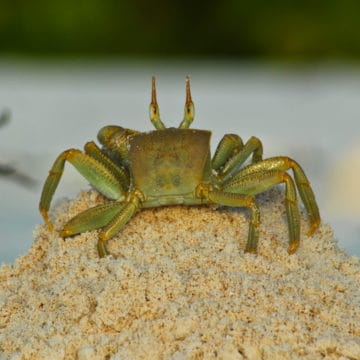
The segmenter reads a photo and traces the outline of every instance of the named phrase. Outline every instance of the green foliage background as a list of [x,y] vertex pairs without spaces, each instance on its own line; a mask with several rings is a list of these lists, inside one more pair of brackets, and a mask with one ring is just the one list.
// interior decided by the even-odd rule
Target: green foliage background
[[69,55],[118,55],[163,56],[169,55],[182,56],[195,55],[298,59],[346,58],[355,59],[360,58],[360,0],[315,0],[311,1],[259,0],[250,1],[230,0],[193,0],[48,0],[0,0],[0,54]]

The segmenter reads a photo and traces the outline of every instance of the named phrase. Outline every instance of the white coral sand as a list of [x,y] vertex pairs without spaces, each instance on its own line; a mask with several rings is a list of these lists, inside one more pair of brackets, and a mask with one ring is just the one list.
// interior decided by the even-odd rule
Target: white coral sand
[[[290,256],[287,252],[287,224],[281,189],[275,189],[259,197],[262,219],[258,256],[244,253],[248,227],[248,215],[244,209],[197,207],[169,207],[141,210],[109,244],[108,249],[115,255],[99,260],[96,249],[97,231],[88,232],[63,241],[57,231],[51,232],[43,225],[36,227],[34,243],[27,254],[18,258],[13,265],[3,265],[0,270],[0,359],[248,359],[360,359],[360,266],[358,258],[348,256],[338,248],[328,225],[323,224],[311,238],[303,235],[297,252]],[[60,229],[64,222],[77,213],[105,200],[94,191],[82,192],[74,202],[62,201],[53,214],[56,229]],[[303,214],[301,227],[304,234],[309,226]]]

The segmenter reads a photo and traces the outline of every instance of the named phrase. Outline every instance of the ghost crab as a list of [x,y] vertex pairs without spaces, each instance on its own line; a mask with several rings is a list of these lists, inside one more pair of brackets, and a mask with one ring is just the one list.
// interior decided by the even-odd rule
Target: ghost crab
[[[53,229],[48,213],[53,195],[61,178],[65,163],[69,162],[101,193],[110,200],[104,204],[93,207],[79,214],[66,223],[60,235],[65,238],[90,230],[101,228],[98,237],[98,251],[101,258],[107,255],[106,243],[128,222],[138,209],[180,204],[189,205],[216,204],[234,207],[244,207],[250,209],[250,220],[246,252],[256,253],[259,235],[260,213],[254,196],[279,183],[285,183],[285,201],[289,234],[289,254],[294,253],[299,246],[300,234],[300,218],[296,187],[307,212],[311,225],[308,233],[309,237],[319,226],[320,218],[318,207],[309,182],[303,170],[294,160],[284,156],[262,159],[263,148],[259,139],[252,137],[244,144],[240,137],[234,134],[226,134],[219,143],[213,157],[210,156],[210,130],[189,129],[194,117],[194,105],[191,98],[189,77],[186,78],[186,100],[183,120],[178,128],[166,128],[161,120],[156,97],[155,78],[152,77],[152,97],[150,105],[150,119],[157,130],[145,133],[116,126],[105,126],[98,132],[98,140],[103,146],[101,150],[93,141],[86,143],[83,152],[76,149],[70,149],[61,153],[55,161],[50,171],[43,188],[39,208],[49,228]],[[251,154],[253,158],[248,166],[243,165]],[[286,171],[293,170],[295,182]]]

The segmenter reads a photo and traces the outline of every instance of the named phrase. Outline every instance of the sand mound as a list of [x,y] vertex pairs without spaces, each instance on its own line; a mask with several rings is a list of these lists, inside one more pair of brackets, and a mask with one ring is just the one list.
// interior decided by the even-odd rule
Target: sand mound
[[[290,257],[287,253],[287,227],[282,190],[275,189],[260,197],[262,220],[258,255],[244,254],[248,225],[247,211],[224,208],[213,209],[206,207],[175,207],[141,210],[108,246],[114,256],[99,260],[96,249],[97,230],[64,240],[41,225],[35,230],[35,242],[27,254],[17,259],[13,265],[3,265],[0,270],[0,359],[214,359],[360,359],[360,266],[358,258],[348,256],[338,248],[329,227],[323,224],[313,237],[309,238],[304,235],[298,252]],[[105,200],[94,191],[82,192],[74,202],[61,201],[57,206],[53,216],[57,228],[78,212]],[[306,233],[308,222],[302,218],[302,234]]]

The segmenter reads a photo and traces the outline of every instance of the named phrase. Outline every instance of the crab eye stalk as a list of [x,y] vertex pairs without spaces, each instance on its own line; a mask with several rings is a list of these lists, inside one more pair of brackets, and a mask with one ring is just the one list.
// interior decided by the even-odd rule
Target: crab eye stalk
[[184,129],[189,128],[194,119],[194,104],[191,97],[190,84],[190,80],[189,76],[186,76],[186,100],[184,110],[184,117],[179,127],[180,128]]
[[156,95],[156,87],[155,78],[153,75],[152,80],[152,84],[151,101],[149,109],[150,113],[150,119],[156,129],[161,130],[161,129],[165,129],[165,125],[163,123],[160,118],[160,114],[159,109],[157,102]]

